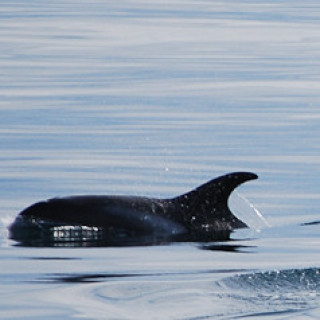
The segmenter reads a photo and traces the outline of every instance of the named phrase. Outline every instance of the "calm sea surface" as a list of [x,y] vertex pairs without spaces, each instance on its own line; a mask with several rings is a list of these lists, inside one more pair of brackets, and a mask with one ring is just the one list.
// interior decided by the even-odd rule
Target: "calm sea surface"
[[[0,1],[0,319],[7,319],[190,319],[320,319],[320,169],[320,1],[234,1],[157,0],[93,1],[68,0],[52,1]],[[8,240],[7,226],[23,208],[42,199],[73,194],[130,194],[157,197],[170,197],[186,192],[218,175],[239,170],[254,171],[260,178],[238,189],[241,197],[233,196],[232,209],[250,219],[252,207],[240,200],[243,195],[262,213],[270,226],[253,224],[253,229],[233,233],[231,242],[216,244],[184,243],[158,246],[110,248],[29,248],[16,246],[14,241]]]

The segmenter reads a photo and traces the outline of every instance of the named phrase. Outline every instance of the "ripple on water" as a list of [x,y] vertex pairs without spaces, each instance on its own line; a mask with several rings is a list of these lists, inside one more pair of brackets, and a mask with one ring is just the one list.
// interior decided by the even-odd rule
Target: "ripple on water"
[[303,315],[312,317],[312,310],[318,307],[319,290],[320,286],[319,281],[320,272],[318,268],[299,269],[259,272],[241,273],[218,281],[214,274],[207,273],[205,277],[198,274],[170,274],[118,275],[114,274],[111,278],[99,275],[101,282],[88,282],[84,285],[64,289],[64,295],[54,295],[55,301],[71,293],[82,299],[86,300],[86,308],[82,307],[80,303],[71,302],[79,313],[96,317],[104,313],[109,315],[113,319],[139,319],[143,318],[162,319],[233,319],[237,318],[260,319],[273,318],[282,319],[298,319]]

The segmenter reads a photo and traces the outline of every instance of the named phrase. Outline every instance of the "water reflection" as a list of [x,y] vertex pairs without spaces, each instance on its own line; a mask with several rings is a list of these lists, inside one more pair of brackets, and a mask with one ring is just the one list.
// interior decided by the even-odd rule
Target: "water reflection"
[[217,269],[213,270],[207,270],[190,272],[182,271],[175,273],[171,272],[151,273],[95,273],[97,274],[92,273],[76,274],[78,273],[62,274],[47,274],[45,278],[41,279],[56,283],[57,282],[65,283],[66,282],[81,283],[104,282],[110,280],[114,280],[126,278],[143,278],[164,277],[164,278],[172,276],[189,276],[203,274],[228,274],[248,272],[253,271],[246,269]]
[[255,246],[250,246],[231,244],[206,244],[204,245],[200,245],[199,248],[204,250],[215,251],[235,252],[240,253],[248,253],[253,252],[252,249],[257,247]]
[[[103,234],[99,239],[95,238],[91,239],[87,238],[71,237],[67,239],[53,238],[23,239],[18,241],[13,245],[21,247],[58,247],[62,248],[89,247],[128,247],[151,246],[155,246],[168,245],[178,243],[194,243],[202,249],[214,251],[229,251],[238,252],[243,251],[244,248],[249,248],[249,246],[245,246],[230,244],[221,244],[222,239],[219,238],[219,244],[211,244],[215,239],[211,235],[200,237],[193,237],[189,235],[183,235],[172,237],[151,235],[134,236],[121,238]],[[231,238],[226,238],[224,241],[227,243]]]
[[47,276],[44,280],[55,282],[68,283],[89,283],[105,281],[109,279],[125,278],[130,277],[136,277],[143,276],[145,275],[131,274],[109,274],[105,273],[105,274],[101,273],[103,274],[79,274],[57,275],[53,275],[51,274]]
[[307,222],[302,224],[303,226],[316,225],[320,224],[320,220],[316,220],[318,221]]

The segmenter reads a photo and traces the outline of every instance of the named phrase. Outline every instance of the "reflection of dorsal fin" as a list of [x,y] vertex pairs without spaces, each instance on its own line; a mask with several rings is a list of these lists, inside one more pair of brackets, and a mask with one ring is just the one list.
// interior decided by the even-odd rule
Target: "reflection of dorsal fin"
[[228,199],[233,190],[238,186],[244,182],[258,178],[257,174],[246,172],[235,172],[217,178],[210,181],[187,193],[173,199],[173,201],[183,209],[184,213],[184,217],[182,218],[186,224],[188,219],[198,219],[200,223],[211,223],[216,226],[221,226],[222,229],[230,229],[247,227],[244,223],[232,214],[228,206]]

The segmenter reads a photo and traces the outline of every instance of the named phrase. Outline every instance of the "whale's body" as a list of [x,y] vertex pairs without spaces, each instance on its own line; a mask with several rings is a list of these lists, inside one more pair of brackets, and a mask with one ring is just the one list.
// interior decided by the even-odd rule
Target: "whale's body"
[[36,203],[25,209],[18,215],[13,223],[9,228],[10,238],[18,241],[23,244],[49,244],[69,241],[74,242],[92,241],[97,242],[101,241],[106,244],[135,243],[140,240],[147,243],[154,243],[155,239],[159,240],[208,241],[229,239],[230,234],[234,229],[247,227],[247,225],[232,214],[228,206],[228,199],[232,191],[243,182],[258,178],[255,174],[247,172],[236,172],[216,178],[185,194],[171,199],[161,199],[131,196],[75,196],[60,198],[55,198]]

